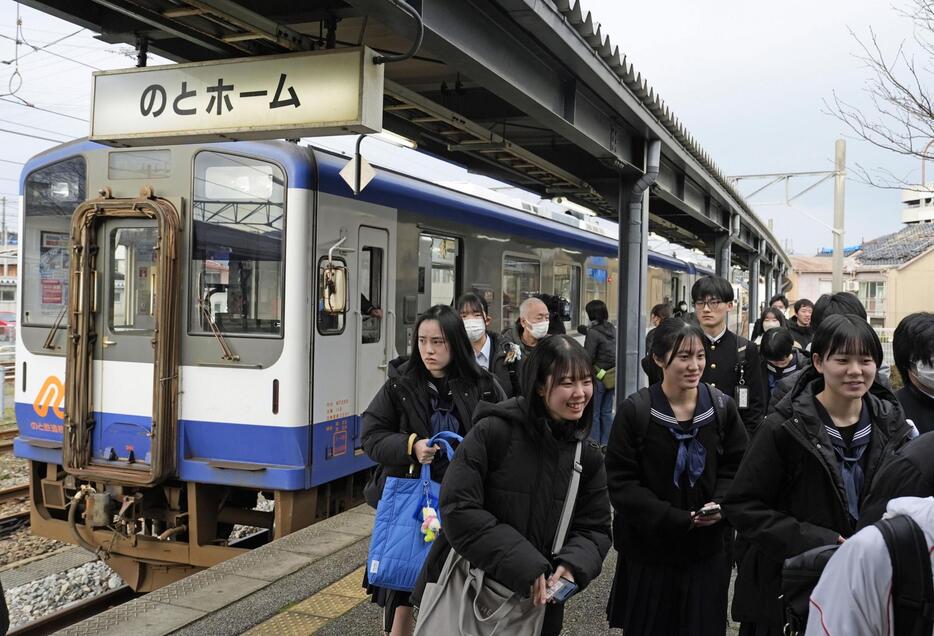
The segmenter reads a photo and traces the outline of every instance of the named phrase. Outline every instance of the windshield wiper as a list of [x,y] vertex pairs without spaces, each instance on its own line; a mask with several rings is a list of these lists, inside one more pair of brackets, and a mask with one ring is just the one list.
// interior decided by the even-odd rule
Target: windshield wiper
[[61,323],[67,312],[68,307],[67,304],[63,306],[56,319],[49,331],[42,347],[45,350],[54,350],[55,348],[53,342],[58,331],[61,327]]
[[222,350],[222,360],[239,361],[240,357],[232,352],[214,320],[206,303],[199,297],[198,304],[202,314],[207,321],[215,338]]

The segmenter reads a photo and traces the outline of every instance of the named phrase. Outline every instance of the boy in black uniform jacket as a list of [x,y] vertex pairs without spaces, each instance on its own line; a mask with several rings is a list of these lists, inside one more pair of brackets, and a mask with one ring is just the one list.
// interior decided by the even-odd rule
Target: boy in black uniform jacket
[[698,322],[705,334],[706,366],[701,380],[734,398],[748,433],[752,436],[765,414],[764,389],[759,352],[755,344],[727,329],[726,319],[733,306],[734,292],[729,282],[718,276],[706,276],[697,280],[690,291]]

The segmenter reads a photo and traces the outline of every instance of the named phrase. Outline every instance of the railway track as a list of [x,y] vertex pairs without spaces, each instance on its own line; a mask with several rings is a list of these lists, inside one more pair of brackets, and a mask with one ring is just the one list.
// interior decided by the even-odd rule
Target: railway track
[[6,502],[6,501],[23,497],[28,496],[29,492],[29,483],[25,483],[10,487],[1,489],[0,490],[0,503]]
[[123,586],[96,596],[68,605],[53,613],[9,631],[7,636],[27,636],[51,634],[82,621],[135,598],[140,595],[132,590],[129,586]]
[[14,428],[9,430],[0,431],[0,453],[12,452],[14,438],[18,435],[18,430]]

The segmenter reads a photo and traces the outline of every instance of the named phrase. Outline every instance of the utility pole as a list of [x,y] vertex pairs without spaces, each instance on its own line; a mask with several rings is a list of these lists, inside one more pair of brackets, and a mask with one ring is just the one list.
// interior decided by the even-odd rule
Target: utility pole
[[[7,229],[6,206],[6,197],[0,197],[0,202],[2,202],[2,242],[4,253],[8,243],[7,238]],[[5,279],[8,275],[8,270],[7,257],[5,255],[3,261],[3,276]]]
[[844,234],[844,218],[845,174],[845,162],[846,148],[844,139],[838,139],[835,144],[835,177],[834,200],[833,245],[832,280],[832,291],[835,293],[843,291]]

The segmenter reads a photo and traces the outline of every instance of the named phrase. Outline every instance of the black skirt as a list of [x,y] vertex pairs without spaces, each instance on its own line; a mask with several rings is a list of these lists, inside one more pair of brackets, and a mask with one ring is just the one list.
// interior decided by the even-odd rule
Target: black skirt
[[405,592],[384,588],[369,584],[368,579],[367,572],[364,570],[364,577],[362,585],[371,596],[371,602],[375,603],[383,609],[384,623],[384,631],[388,633],[391,632],[394,620],[395,610],[399,607],[412,607],[412,603],[409,592]]
[[627,636],[723,636],[726,630],[729,577],[727,556],[721,552],[698,561],[674,564],[651,564],[628,560],[622,553],[618,557],[617,568],[607,608],[609,627],[622,628]]

